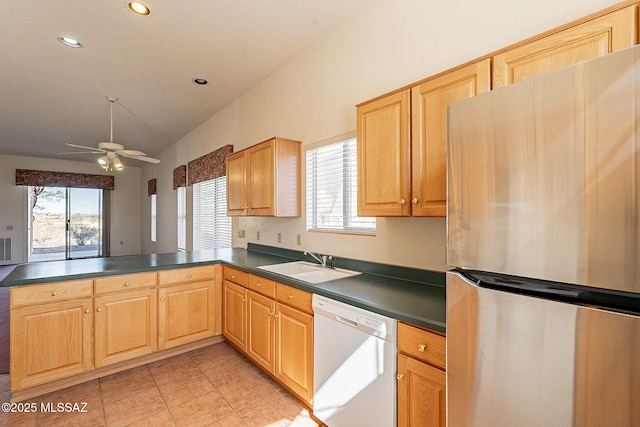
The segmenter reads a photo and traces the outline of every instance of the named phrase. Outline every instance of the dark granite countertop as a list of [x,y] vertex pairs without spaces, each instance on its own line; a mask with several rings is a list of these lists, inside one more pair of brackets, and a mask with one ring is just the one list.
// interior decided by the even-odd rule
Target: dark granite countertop
[[63,261],[54,261],[26,264],[16,267],[0,284],[4,287],[113,275],[200,265],[222,263],[314,293],[331,298],[412,324],[445,333],[446,327],[445,273],[407,268],[354,260],[336,259],[337,266],[363,272],[363,274],[342,279],[317,284],[313,284],[266,271],[256,267],[296,260],[309,260],[301,252],[259,245],[250,244],[248,249],[221,249],[144,255],[124,256]]

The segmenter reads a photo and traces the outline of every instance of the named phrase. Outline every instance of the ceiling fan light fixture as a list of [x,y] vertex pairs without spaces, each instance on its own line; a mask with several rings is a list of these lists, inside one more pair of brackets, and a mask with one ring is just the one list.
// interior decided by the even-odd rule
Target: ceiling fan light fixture
[[145,17],[150,15],[151,11],[149,7],[143,3],[138,1],[131,1],[127,3],[127,8],[133,13],[139,16],[141,16]]
[[108,157],[106,155],[101,157],[97,161],[100,166],[104,167],[108,165],[109,161]]
[[82,48],[83,46],[81,42],[71,37],[65,36],[60,36],[62,37],[58,37],[58,41],[65,45],[66,46],[73,48]]
[[118,156],[116,155],[113,162],[113,167],[117,170],[122,170],[123,168],[123,164],[120,160]]

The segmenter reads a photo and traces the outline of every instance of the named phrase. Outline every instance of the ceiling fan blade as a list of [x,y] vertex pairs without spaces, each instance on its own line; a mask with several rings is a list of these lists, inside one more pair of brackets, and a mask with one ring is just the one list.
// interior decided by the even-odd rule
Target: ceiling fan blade
[[64,144],[71,147],[80,148],[81,148],[97,152],[105,152],[105,150],[100,149],[100,148],[84,146],[75,144],[68,143]]
[[104,152],[100,151],[78,151],[76,152],[63,152],[55,153],[59,155],[76,154],[101,154]]
[[117,153],[124,156],[146,156],[146,154],[145,153],[138,150],[135,150],[123,149],[121,150],[116,150]]
[[161,163],[159,159],[152,158],[150,157],[133,155],[129,155],[122,153],[121,155],[124,157],[130,158],[147,162],[156,164]]

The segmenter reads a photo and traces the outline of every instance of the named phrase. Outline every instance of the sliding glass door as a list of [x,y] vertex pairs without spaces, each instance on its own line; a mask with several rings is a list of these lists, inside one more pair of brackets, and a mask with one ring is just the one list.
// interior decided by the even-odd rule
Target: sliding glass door
[[105,198],[105,191],[98,189],[47,187],[39,187],[31,186],[29,190],[29,251],[28,258],[29,262],[97,257],[103,256],[106,239],[104,238]]
[[103,190],[80,188],[67,188],[67,208],[66,212],[67,218],[66,259],[80,258],[99,257],[102,255],[102,196]]

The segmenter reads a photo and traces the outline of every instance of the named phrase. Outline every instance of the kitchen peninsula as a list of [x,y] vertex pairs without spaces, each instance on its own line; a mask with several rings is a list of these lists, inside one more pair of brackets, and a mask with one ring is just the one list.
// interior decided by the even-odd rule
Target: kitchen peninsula
[[[75,284],[67,288],[72,296],[86,301],[78,312],[79,318],[93,312],[93,321],[87,320],[85,326],[69,325],[80,329],[79,336],[88,336],[91,343],[91,332],[98,334],[98,317],[105,298],[111,295],[135,295],[140,308],[135,313],[146,313],[149,319],[159,319],[157,333],[150,321],[135,323],[136,330],[146,327],[153,331],[147,334],[155,338],[147,340],[157,348],[149,349],[143,357],[136,356],[125,362],[116,358],[111,365],[98,368],[98,346],[100,340],[95,338],[94,361],[90,355],[81,375],[71,374],[71,378],[78,377],[80,383],[84,375],[102,373],[96,369],[127,369],[135,365],[137,360],[146,363],[149,357],[166,357],[182,350],[189,351],[195,345],[207,345],[222,340],[222,267],[229,267],[309,293],[319,294],[441,334],[446,331],[444,273],[371,263],[357,260],[337,259],[335,266],[363,272],[359,275],[322,283],[313,284],[263,270],[259,266],[309,259],[302,252],[259,245],[250,244],[248,249],[224,249],[37,263],[19,266],[0,283],[4,287],[10,287],[13,293],[65,283]],[[176,341],[174,346],[169,338],[156,340],[155,336],[162,337],[177,319],[186,319],[190,322],[196,318],[210,325],[191,341]],[[179,298],[194,298],[195,304],[205,307],[208,312],[201,316],[191,307],[181,315],[167,314],[163,324],[163,303],[168,307],[171,296],[169,290],[175,288],[181,292]],[[14,400],[21,400],[38,394],[49,381],[40,381],[17,387],[12,384]],[[45,298],[55,298],[56,291],[47,288]],[[29,310],[34,307],[21,307],[18,303],[17,310]],[[128,287],[115,292],[115,285]],[[15,300],[12,296],[12,316]]]

